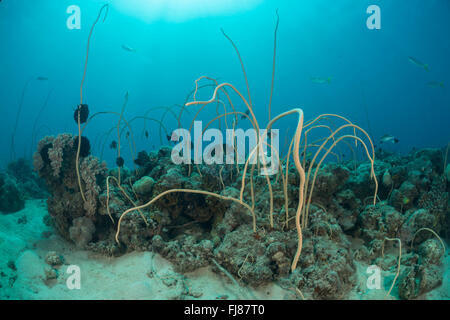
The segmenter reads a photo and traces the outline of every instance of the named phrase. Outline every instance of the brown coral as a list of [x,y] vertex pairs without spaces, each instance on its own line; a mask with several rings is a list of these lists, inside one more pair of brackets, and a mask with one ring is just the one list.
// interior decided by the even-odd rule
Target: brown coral
[[40,140],[37,147],[37,151],[33,154],[33,166],[36,171],[39,172],[43,169],[45,165],[45,160],[41,157],[48,157],[48,147],[52,145],[55,138],[52,136],[45,136],[44,138]]
[[106,180],[107,170],[106,163],[104,162],[101,163],[98,159],[92,156],[90,156],[83,159],[80,166],[81,176],[85,184],[85,188],[84,193],[87,201],[84,204],[84,208],[87,216],[92,216],[96,213],[99,195],[101,192],[101,188],[99,184],[98,185],[99,180]]
[[68,134],[61,134],[56,137],[52,143],[52,147],[48,151],[48,155],[51,162],[51,166],[53,170],[53,174],[56,178],[60,175],[63,162],[64,152],[65,147],[73,148],[73,140],[72,135]]

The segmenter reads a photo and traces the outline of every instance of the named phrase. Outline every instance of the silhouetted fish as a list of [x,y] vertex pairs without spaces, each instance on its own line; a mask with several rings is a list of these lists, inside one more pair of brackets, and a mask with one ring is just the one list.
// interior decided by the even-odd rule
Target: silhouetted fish
[[329,84],[331,83],[331,79],[333,78],[330,77],[326,78],[316,77],[312,77],[310,78],[313,83],[320,84]]
[[434,87],[440,87],[444,88],[444,84],[443,81],[431,81],[427,83],[429,85],[427,86]]
[[133,52],[133,53],[137,51],[135,49],[130,47],[126,45],[122,45],[122,49],[129,52]]
[[398,139],[391,135],[386,135],[388,134],[384,135],[383,135],[380,140],[380,143],[392,143],[394,144],[399,142],[399,139]]
[[116,141],[112,141],[110,145],[111,150],[112,149],[116,149],[117,147],[117,142]]
[[119,157],[116,159],[116,163],[118,167],[123,167],[124,163],[124,159],[121,157]]
[[145,137],[148,138],[149,136],[149,135],[148,131],[145,131]]
[[[248,110],[246,110],[245,114],[248,116],[250,113],[250,111]],[[241,119],[246,119],[247,117],[243,115],[242,114]]]
[[410,56],[409,55],[408,59],[411,63],[417,66],[422,68],[426,71],[428,72],[429,71],[429,67],[428,64],[426,64],[420,61],[417,58]]

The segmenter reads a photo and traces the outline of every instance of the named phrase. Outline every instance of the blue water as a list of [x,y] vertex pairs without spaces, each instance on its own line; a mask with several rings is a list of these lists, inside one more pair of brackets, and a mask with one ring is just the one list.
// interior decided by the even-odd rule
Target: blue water
[[[376,143],[386,133],[399,138],[399,143],[385,147],[392,151],[406,152],[415,147],[444,147],[450,139],[450,2],[445,0],[356,1],[352,0],[268,1],[216,1],[227,5],[209,8],[206,1],[170,1],[158,6],[158,1],[111,1],[107,18],[96,25],[92,38],[83,101],[88,104],[92,114],[99,111],[120,112],[127,90],[130,97],[124,115],[127,120],[142,115],[150,108],[184,103],[186,96],[195,86],[194,80],[204,74],[233,84],[246,95],[245,81],[234,49],[221,32],[222,27],[239,48],[247,72],[255,113],[261,125],[266,124],[271,80],[276,8],[280,17],[277,41],[277,54],[272,116],[295,107],[302,107],[308,120],[322,113],[339,113],[369,131]],[[1,168],[11,160],[11,138],[25,82],[38,76],[47,77],[48,81],[31,80],[26,89],[14,141],[15,158],[28,157],[35,148],[32,144],[32,129],[36,121],[36,139],[65,132],[76,133],[77,129],[73,119],[74,108],[80,103],[80,84],[83,72],[89,30],[104,1],[82,0],[2,0],[0,4],[0,142],[3,147],[0,157]],[[103,115],[94,119],[84,133],[90,138],[94,155],[101,155],[101,136],[117,124],[117,116]],[[156,148],[160,146],[159,125],[148,123],[149,140],[142,136],[143,120],[133,122],[138,150]],[[369,30],[366,25],[367,6],[377,4],[381,10],[381,30]],[[72,4],[81,8],[81,30],[69,30],[65,24],[69,16],[65,11]],[[112,134],[102,157],[110,163],[114,162],[114,151],[108,147]],[[176,129],[177,121],[169,114],[163,124],[170,130]],[[280,123],[281,132],[295,127],[295,118]],[[429,72],[409,61],[409,55],[429,65]],[[332,78],[330,84],[316,84],[310,77]],[[215,115],[215,107],[205,111],[200,118],[206,120]],[[444,87],[432,87],[426,84],[431,81],[443,81]],[[50,91],[49,99],[40,117],[36,119]],[[182,124],[188,128],[191,117],[185,116]],[[206,90],[199,97],[209,99],[211,92]],[[150,114],[158,119],[163,111],[157,110]],[[121,45],[132,47],[136,52],[125,51]],[[237,102],[236,109],[245,110],[243,104]]]

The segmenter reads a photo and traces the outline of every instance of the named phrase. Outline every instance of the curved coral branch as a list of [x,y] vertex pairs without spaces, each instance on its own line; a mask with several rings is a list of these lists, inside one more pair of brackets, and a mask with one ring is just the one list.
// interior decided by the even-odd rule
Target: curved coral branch
[[253,229],[256,233],[256,217],[253,210],[245,203],[237,199],[230,197],[222,196],[211,192],[199,190],[185,189],[172,189],[164,192],[160,194],[145,204],[137,207],[131,208],[122,213],[119,219],[118,224],[117,231],[115,237],[116,242],[119,243],[118,235],[119,237],[121,223],[124,217],[129,213],[136,210],[143,209],[149,206],[161,198],[168,194],[173,193],[182,192],[187,193],[200,194],[212,196],[224,200],[229,200],[241,204],[251,212],[253,219]]

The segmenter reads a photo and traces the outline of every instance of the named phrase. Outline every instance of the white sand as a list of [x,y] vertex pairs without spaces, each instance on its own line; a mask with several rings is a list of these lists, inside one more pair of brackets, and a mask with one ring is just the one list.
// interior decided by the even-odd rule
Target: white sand
[[[28,201],[25,210],[12,214],[0,214],[0,270],[6,277],[18,275],[11,289],[6,286],[0,289],[0,299],[191,299],[216,299],[220,298],[235,299],[283,299],[287,292],[275,284],[254,290],[236,287],[225,277],[212,272],[210,268],[204,268],[184,275],[174,272],[171,263],[159,255],[148,252],[135,252],[116,258],[109,258],[84,251],[77,250],[73,245],[55,235],[43,240],[42,232],[51,230],[41,221],[46,213],[45,200]],[[57,279],[47,280],[45,270],[52,269],[45,261],[46,254],[53,250],[64,257],[64,264],[56,268],[59,274]],[[81,277],[81,288],[70,290],[65,282],[71,275],[66,272],[70,264],[80,267]],[[14,261],[17,272],[13,272],[7,265],[9,260]],[[17,220],[23,216],[27,217],[27,224],[18,224]]]

